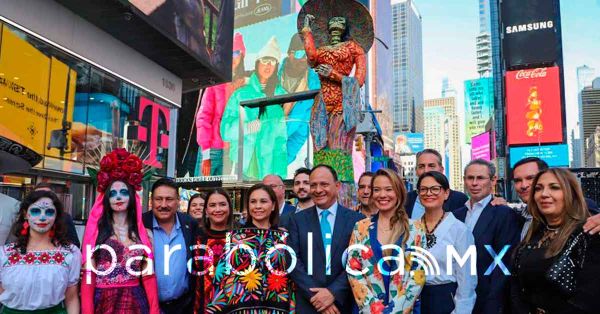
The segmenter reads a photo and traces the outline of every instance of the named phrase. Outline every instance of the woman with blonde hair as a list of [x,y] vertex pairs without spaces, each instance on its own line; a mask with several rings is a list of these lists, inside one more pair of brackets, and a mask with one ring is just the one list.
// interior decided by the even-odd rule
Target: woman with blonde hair
[[528,208],[533,218],[531,226],[525,238],[516,251],[511,288],[513,313],[596,313],[600,307],[600,288],[596,279],[600,274],[600,238],[583,233],[582,228],[589,214],[581,188],[574,175],[565,169],[548,169],[537,174],[533,182]]
[[[359,309],[361,313],[410,313],[423,287],[425,280],[423,269],[413,267],[410,251],[421,250],[425,233],[421,222],[409,220],[408,216],[403,206],[406,199],[406,190],[403,182],[397,174],[389,169],[379,169],[372,178],[372,193],[369,205],[376,214],[369,218],[364,219],[356,223],[351,237],[348,255],[347,270],[350,284]],[[402,253],[404,258],[396,257]]]

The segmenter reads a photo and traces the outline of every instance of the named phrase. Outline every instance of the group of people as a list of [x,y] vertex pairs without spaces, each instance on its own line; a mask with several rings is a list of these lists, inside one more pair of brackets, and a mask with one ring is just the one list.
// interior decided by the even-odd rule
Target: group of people
[[103,159],[98,177],[98,197],[91,210],[80,250],[68,237],[69,221],[57,196],[46,188],[33,191],[24,198],[12,229],[13,239],[0,250],[0,302],[4,313],[420,313],[595,313],[600,306],[600,288],[594,280],[600,272],[600,219],[592,202],[586,200],[576,179],[568,170],[550,168],[538,158],[523,159],[512,169],[515,188],[526,207],[512,208],[492,193],[496,175],[493,164],[483,160],[472,160],[463,171],[466,194],[450,189],[438,151],[427,149],[417,155],[419,181],[415,191],[407,192],[402,178],[392,170],[384,169],[362,175],[358,183],[358,207],[349,210],[337,202],[340,181],[335,170],[326,165],[297,169],[292,187],[298,201],[294,206],[285,202],[285,185],[278,175],[268,175],[248,190],[243,205],[248,217],[242,225],[234,223],[234,207],[228,193],[220,188],[210,190],[204,199],[197,197],[190,200],[190,215],[179,211],[178,185],[166,178],[155,181],[151,191],[151,211],[143,212],[138,194],[139,159],[123,150],[116,150]]
[[309,131],[310,112],[313,100],[307,100],[258,108],[240,108],[240,102],[255,99],[318,89],[320,85],[318,75],[308,67],[306,53],[299,33],[292,36],[286,53],[282,51],[275,37],[271,38],[259,52],[254,65],[254,71],[248,74],[244,66],[246,51],[243,36],[238,32],[234,36],[232,64],[233,68],[233,77],[232,82],[209,87],[205,90],[200,107],[196,116],[197,142],[201,149],[199,166],[196,172],[206,176],[213,175],[222,175],[224,171],[224,161],[238,161],[239,121],[242,117],[244,131],[243,136],[243,175],[250,180],[263,178],[266,174],[274,174],[286,177],[288,165],[293,162],[301,149],[307,143]]

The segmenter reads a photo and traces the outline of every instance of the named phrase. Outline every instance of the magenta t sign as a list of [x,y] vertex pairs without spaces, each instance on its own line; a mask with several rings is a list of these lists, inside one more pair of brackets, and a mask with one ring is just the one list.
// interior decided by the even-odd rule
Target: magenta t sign
[[[170,110],[163,106],[144,97],[140,97],[139,112],[138,120],[142,121],[145,110],[151,110],[150,133],[147,128],[141,125],[138,128],[138,139],[143,142],[149,145],[149,154],[146,160],[142,161],[147,165],[157,168],[162,168],[162,163],[157,160],[158,148],[168,148],[169,137],[168,133],[170,120]],[[163,115],[166,125],[166,129],[164,132],[160,132],[159,127],[159,121],[161,113]]]

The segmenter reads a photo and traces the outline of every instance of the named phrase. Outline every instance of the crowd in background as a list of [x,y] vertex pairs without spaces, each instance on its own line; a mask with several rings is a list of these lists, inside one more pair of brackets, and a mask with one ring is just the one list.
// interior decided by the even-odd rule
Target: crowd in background
[[[575,176],[566,169],[550,168],[539,158],[527,158],[517,163],[512,170],[515,187],[524,206],[508,207],[505,200],[493,194],[496,178],[495,166],[486,160],[472,160],[464,169],[465,193],[450,189],[438,151],[427,149],[417,155],[418,182],[414,191],[407,191],[402,177],[387,168],[365,173],[358,180],[357,207],[349,209],[338,203],[339,182],[336,171],[328,165],[297,169],[293,179],[294,205],[286,202],[284,181],[276,174],[266,175],[261,182],[252,186],[244,199],[242,221],[235,222],[232,200],[226,190],[219,188],[191,197],[187,214],[179,211],[179,187],[172,180],[164,178],[154,182],[151,193],[151,211],[142,211],[134,175],[103,181],[103,189],[90,212],[81,250],[71,217],[64,212],[62,204],[48,186],[39,186],[21,202],[7,244],[0,249],[0,313],[369,313],[596,313],[600,307],[600,287],[595,280],[600,274],[600,220],[595,203],[585,198]],[[426,256],[440,266],[441,272],[424,267],[420,256]],[[460,259],[471,254],[476,263],[471,267],[470,261]]]

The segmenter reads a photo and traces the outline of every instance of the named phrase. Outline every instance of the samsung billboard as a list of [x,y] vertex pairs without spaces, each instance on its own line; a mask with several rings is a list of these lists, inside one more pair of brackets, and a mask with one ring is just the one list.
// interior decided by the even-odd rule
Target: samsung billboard
[[517,66],[532,65],[555,62],[559,55],[560,47],[559,43],[560,33],[558,22],[559,18],[556,0],[503,0],[501,5],[502,15],[503,50],[504,57],[508,68]]

